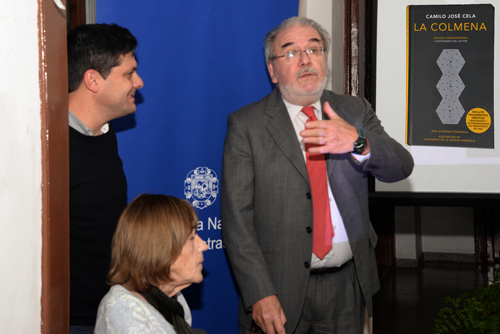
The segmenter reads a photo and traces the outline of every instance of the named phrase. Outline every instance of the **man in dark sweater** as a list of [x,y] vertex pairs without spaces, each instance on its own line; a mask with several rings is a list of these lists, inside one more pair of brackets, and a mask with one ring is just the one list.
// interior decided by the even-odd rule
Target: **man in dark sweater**
[[126,206],[127,185],[121,159],[118,154],[116,134],[109,121],[136,112],[135,97],[136,90],[143,87],[143,82],[137,73],[137,63],[134,56],[137,40],[127,29],[117,25],[95,24],[78,26],[68,33],[69,117],[70,145],[70,271],[71,275],[70,290],[70,333],[92,333],[96,318],[99,302],[108,290],[106,279],[109,268],[111,241],[119,217]]

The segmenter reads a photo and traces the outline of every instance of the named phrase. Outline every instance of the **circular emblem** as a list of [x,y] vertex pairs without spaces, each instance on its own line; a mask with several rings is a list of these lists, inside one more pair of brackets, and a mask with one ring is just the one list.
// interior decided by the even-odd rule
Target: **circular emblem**
[[189,172],[184,183],[184,193],[188,201],[196,208],[203,209],[209,206],[215,202],[219,189],[219,181],[215,172],[207,167],[199,167]]
[[466,117],[466,125],[472,132],[477,133],[482,133],[488,130],[492,123],[491,118],[488,112],[481,108],[475,108],[470,110]]

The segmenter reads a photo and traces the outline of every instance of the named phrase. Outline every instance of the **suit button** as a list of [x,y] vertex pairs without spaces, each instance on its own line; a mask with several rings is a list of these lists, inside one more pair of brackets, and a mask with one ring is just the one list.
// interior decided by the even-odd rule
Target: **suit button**
[[311,193],[307,192],[309,193],[306,193],[306,197],[309,199],[311,199],[312,195],[311,197]]
[[306,231],[307,233],[311,233],[312,232],[312,228],[310,227],[306,227]]
[[304,262],[304,266],[305,268],[309,268],[310,266],[309,262],[305,261],[307,262]]

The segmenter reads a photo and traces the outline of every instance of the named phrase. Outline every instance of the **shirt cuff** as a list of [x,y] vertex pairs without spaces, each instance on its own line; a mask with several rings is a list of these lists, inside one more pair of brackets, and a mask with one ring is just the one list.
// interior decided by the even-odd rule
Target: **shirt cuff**
[[370,157],[371,153],[370,153],[366,155],[357,154],[355,153],[351,153],[352,157],[356,159],[358,162],[362,162],[366,159]]

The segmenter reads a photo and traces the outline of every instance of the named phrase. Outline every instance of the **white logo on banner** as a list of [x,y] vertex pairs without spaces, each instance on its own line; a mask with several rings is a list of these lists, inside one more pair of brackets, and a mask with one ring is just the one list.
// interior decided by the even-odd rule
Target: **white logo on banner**
[[207,167],[199,167],[189,172],[184,183],[184,192],[186,199],[192,203],[193,207],[203,209],[209,206],[215,202],[219,189],[219,181],[215,172]]

